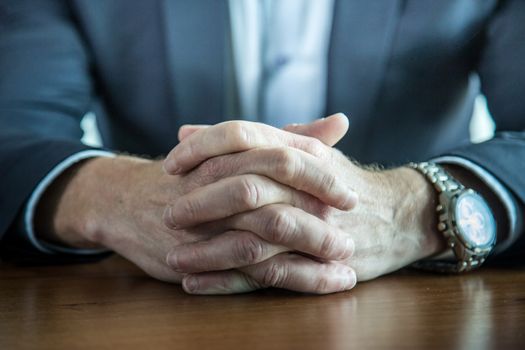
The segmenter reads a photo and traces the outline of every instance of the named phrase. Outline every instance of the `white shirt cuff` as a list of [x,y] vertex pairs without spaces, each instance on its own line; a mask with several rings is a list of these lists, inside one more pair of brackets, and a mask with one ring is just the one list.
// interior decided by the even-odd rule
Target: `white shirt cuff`
[[519,205],[513,195],[506,189],[504,185],[489,172],[477,164],[465,158],[454,156],[443,156],[431,160],[432,162],[453,164],[461,166],[467,169],[477,176],[482,182],[492,189],[503,205],[507,214],[509,222],[509,232],[507,238],[503,241],[498,243],[494,251],[494,254],[499,254],[511,246],[518,238],[521,232],[523,221],[522,215],[518,209]]
[[25,235],[29,242],[36,248],[42,252],[49,254],[64,253],[82,255],[98,254],[108,251],[103,249],[81,249],[73,248],[52,244],[38,239],[35,234],[34,225],[34,214],[39,201],[42,195],[52,182],[68,168],[74,164],[82,160],[95,157],[115,157],[114,153],[98,150],[87,150],[73,154],[54,167],[38,185],[32,193],[25,209],[24,216]]

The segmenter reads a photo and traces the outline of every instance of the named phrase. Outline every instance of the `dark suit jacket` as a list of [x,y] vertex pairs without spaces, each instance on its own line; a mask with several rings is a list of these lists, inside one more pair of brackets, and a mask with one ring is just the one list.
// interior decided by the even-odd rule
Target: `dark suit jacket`
[[[216,123],[239,116],[227,112],[224,94],[232,68],[230,62],[228,5],[226,0],[70,0],[0,0],[0,236],[15,237],[20,233],[17,217],[37,183],[64,158],[87,147],[80,143],[79,119],[88,111],[95,111],[105,146],[110,149],[154,156],[167,153],[175,144],[178,127],[186,123]],[[351,116],[351,132],[337,147],[361,162],[377,162],[390,165],[423,160],[442,154],[458,155],[474,161],[491,172],[523,203],[525,199],[525,7],[525,1],[467,0],[337,0],[329,56],[329,73],[326,114],[343,112]],[[469,144],[468,126],[474,99],[480,90],[486,95],[491,113],[496,120],[498,134],[493,140],[475,145]]]

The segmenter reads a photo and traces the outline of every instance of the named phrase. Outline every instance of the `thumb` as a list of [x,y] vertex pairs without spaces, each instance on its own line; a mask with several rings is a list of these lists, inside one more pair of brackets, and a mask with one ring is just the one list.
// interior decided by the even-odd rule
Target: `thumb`
[[291,124],[284,127],[283,129],[293,133],[316,138],[331,147],[341,140],[348,130],[349,125],[349,121],[345,114],[341,113],[337,113],[325,118],[319,119],[307,124]]
[[[348,131],[349,123],[348,119],[344,113],[338,113],[325,118],[319,119],[307,124],[291,124],[284,127],[283,129],[293,133],[316,138],[332,148],[346,133]],[[181,141],[195,132],[210,126],[205,124],[195,125],[186,124],[179,129],[178,136],[179,141]]]

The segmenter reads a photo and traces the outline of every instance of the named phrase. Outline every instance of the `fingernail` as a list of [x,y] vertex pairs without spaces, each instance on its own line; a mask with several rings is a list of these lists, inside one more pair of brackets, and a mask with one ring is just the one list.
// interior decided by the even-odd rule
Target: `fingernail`
[[347,197],[346,201],[345,206],[347,209],[351,209],[353,208],[357,205],[358,201],[359,198],[357,193],[352,189],[348,189],[347,192]]
[[345,245],[345,254],[344,258],[348,258],[353,255],[354,247],[354,241],[350,238],[346,238]]
[[356,285],[357,281],[357,278],[355,273],[356,272],[351,269],[348,269],[347,273],[346,278],[345,290],[348,290],[352,288]]
[[175,160],[169,158],[165,160],[163,166],[165,172],[169,174],[175,175],[179,173],[180,172],[180,168]]
[[183,282],[183,286],[185,290],[189,293],[195,293],[198,289],[199,285],[198,281],[195,277],[191,276],[187,276],[184,280]]
[[172,208],[171,206],[167,206],[163,214],[163,221],[165,225],[169,228],[174,229],[178,228],[177,227],[176,223],[173,221]]
[[179,269],[178,258],[176,254],[169,254],[167,257],[166,261],[169,267],[170,266],[173,270],[178,271],[179,271]]
[[356,275],[354,270],[348,267],[343,267],[341,276],[343,280],[343,290],[348,290],[352,288],[356,285],[357,280]]

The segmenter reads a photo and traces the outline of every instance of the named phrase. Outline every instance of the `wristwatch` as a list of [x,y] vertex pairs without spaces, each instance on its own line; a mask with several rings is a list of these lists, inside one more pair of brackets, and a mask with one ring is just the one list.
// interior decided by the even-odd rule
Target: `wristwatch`
[[496,222],[489,206],[482,196],[473,190],[465,187],[440,166],[430,162],[422,163],[410,163],[409,166],[421,172],[432,183],[438,194],[438,204],[436,208],[438,219],[437,229],[442,233],[453,255],[453,259],[432,259],[422,260],[414,264],[415,267],[434,271],[454,273],[465,272],[480,267],[495,246],[497,233]]

